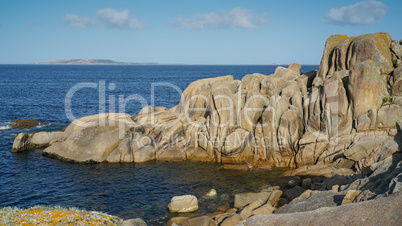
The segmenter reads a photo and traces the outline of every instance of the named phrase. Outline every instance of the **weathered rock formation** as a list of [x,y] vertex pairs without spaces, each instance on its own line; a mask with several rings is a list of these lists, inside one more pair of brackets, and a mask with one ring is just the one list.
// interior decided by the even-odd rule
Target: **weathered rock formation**
[[273,75],[250,74],[243,77],[241,81],[229,76],[205,79],[193,82],[184,90],[179,104],[171,109],[158,107],[145,107],[135,116],[113,113],[85,117],[76,120],[69,125],[64,132],[51,133],[39,143],[34,139],[37,134],[19,134],[13,145],[13,151],[22,151],[29,148],[49,146],[42,153],[66,160],[81,162],[142,162],[154,160],[169,161],[191,160],[196,161],[213,161],[223,163],[235,163],[246,162],[255,167],[262,162],[267,166],[289,167],[305,167],[293,174],[314,173],[332,176],[336,174],[347,175],[365,168],[401,150],[402,140],[397,134],[396,122],[402,118],[402,88],[401,45],[392,39],[388,33],[376,33],[352,37],[341,35],[334,35],[328,38],[321,63],[317,72],[299,73],[300,65],[292,64],[288,68],[278,67]]

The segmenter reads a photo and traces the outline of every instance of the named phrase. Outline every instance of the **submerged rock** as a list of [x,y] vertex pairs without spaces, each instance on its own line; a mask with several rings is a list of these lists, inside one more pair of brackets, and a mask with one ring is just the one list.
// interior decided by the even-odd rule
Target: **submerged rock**
[[39,125],[39,122],[34,119],[17,119],[13,121],[11,121],[15,124],[11,124],[11,128],[18,129],[23,129],[35,127]]
[[202,196],[209,197],[216,197],[217,195],[217,191],[214,189],[209,190],[207,193],[206,193]]

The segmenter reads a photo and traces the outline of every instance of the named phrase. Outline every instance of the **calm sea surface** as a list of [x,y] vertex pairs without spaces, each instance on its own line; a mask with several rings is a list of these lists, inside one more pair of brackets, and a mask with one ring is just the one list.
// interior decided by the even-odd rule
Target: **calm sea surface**
[[[243,172],[239,171],[223,170],[219,164],[207,163],[173,162],[154,162],[135,164],[74,164],[43,157],[40,150],[34,150],[21,154],[15,154],[10,152],[14,138],[19,132],[48,131],[58,131],[70,123],[65,110],[65,101],[71,101],[71,112],[74,118],[99,113],[99,108],[109,112],[123,111],[131,115],[137,114],[144,104],[148,105],[174,107],[179,101],[181,92],[192,82],[199,79],[228,75],[233,75],[235,79],[241,79],[244,75],[252,73],[272,74],[277,66],[212,66],[208,65],[158,66],[108,66],[12,65],[0,65],[0,208],[7,206],[59,205],[65,207],[76,207],[106,212],[126,219],[140,217],[152,225],[164,224],[175,215],[168,212],[167,206],[174,195],[192,194],[199,197],[200,211],[188,215],[193,216],[213,212],[217,206],[226,203],[233,203],[233,195],[240,192],[255,191],[266,185],[275,184],[281,180],[278,176],[281,170]],[[9,128],[10,122],[19,118],[33,118],[48,125],[22,130]],[[201,195],[212,188],[217,189],[218,197],[214,199],[203,199]],[[130,101],[123,105],[118,102],[119,97],[124,98],[135,97],[136,101]],[[319,66],[303,66],[301,72],[316,70]],[[69,97],[65,96],[75,88],[76,92]],[[106,104],[99,106],[99,99],[104,100]]]

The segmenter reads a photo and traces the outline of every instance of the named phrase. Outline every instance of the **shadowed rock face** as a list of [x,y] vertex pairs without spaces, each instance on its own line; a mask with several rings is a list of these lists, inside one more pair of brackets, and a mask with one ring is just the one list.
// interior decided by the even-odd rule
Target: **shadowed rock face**
[[[130,117],[124,114],[109,114],[97,116],[88,116],[78,120],[86,122],[80,126],[73,122],[66,130],[41,145],[50,146],[43,152],[67,160],[82,162],[143,162],[152,160],[169,161],[191,160],[196,161],[214,161],[224,163],[234,163],[247,162],[251,168],[263,162],[265,167],[282,166],[299,167],[311,165],[318,165],[296,172],[333,175],[340,172],[346,174],[367,167],[376,162],[373,156],[383,155],[384,158],[400,150],[401,139],[397,138],[396,121],[402,118],[401,83],[401,70],[397,63],[400,59],[399,44],[392,41],[388,33],[377,33],[351,37],[336,35],[330,36],[326,43],[320,66],[317,72],[300,74],[298,65],[293,63],[289,68],[278,67],[273,75],[251,74],[245,76],[241,80],[234,80],[232,76],[203,79],[190,84],[183,93],[179,104],[171,109],[146,107],[137,115]],[[32,136],[21,136],[15,140],[13,151],[20,151],[30,147]],[[369,141],[372,141],[366,149],[358,148]],[[101,120],[105,120],[111,124],[101,124]],[[383,150],[384,144],[389,149]]]

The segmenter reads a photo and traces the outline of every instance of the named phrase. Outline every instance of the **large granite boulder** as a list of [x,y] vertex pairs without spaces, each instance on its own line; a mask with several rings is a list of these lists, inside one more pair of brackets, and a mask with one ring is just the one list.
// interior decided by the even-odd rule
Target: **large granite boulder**
[[356,119],[366,113],[373,108],[379,108],[383,101],[384,97],[390,96],[387,91],[386,81],[387,77],[379,73],[377,66],[373,60],[367,60],[355,66],[351,73],[349,80],[348,90],[351,100],[353,108],[353,119]]
[[14,141],[11,152],[20,152],[28,149],[41,148],[49,146],[51,143],[57,141],[62,134],[62,132],[39,132],[37,133],[22,133],[18,134]]
[[345,35],[333,35],[328,38],[325,47],[323,56],[319,67],[317,76],[324,80],[336,71],[345,70],[352,70],[356,66],[364,61],[371,60],[376,67],[378,74],[389,74],[394,70],[391,49],[391,42],[392,40],[389,34],[385,32],[381,32],[379,33],[367,34],[354,37],[348,37]]
[[124,136],[129,129],[134,127],[136,125],[128,114],[110,113],[84,117],[77,119],[70,124],[60,136],[59,141],[54,143],[49,147],[44,150],[43,154],[54,156],[64,160],[82,162],[102,162],[106,160],[110,153],[112,153],[119,145]]

